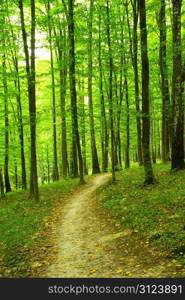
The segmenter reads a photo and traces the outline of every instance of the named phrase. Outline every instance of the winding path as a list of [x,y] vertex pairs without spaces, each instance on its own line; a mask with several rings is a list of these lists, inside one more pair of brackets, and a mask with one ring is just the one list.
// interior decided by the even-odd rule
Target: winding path
[[90,182],[77,191],[68,199],[62,210],[61,220],[58,230],[58,236],[56,246],[58,252],[53,264],[49,268],[47,272],[47,277],[54,278],[85,278],[89,277],[100,278],[105,278],[109,277],[113,278],[124,277],[149,277],[156,276],[160,271],[160,265],[154,266],[150,269],[143,270],[139,264],[138,265],[137,257],[130,255],[124,247],[120,251],[119,246],[124,243],[124,237],[128,236],[131,233],[127,231],[121,231],[113,226],[106,213],[102,216],[97,207],[96,196],[96,190],[110,179],[110,174],[104,174],[93,177]]

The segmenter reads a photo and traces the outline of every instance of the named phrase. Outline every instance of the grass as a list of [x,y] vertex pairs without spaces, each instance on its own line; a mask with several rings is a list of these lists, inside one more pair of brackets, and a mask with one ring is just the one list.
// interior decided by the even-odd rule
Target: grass
[[156,165],[154,169],[156,176],[156,184],[145,187],[143,186],[144,178],[143,167],[135,167],[117,173],[117,180],[116,184],[110,184],[100,190],[100,200],[109,211],[111,215],[115,216],[123,228],[132,230],[132,233],[141,239],[145,239],[149,245],[149,246],[154,247],[160,251],[165,251],[173,263],[174,261],[173,267],[177,266],[184,271],[178,272],[178,276],[185,275],[185,191],[185,171],[181,171],[174,173],[170,173],[170,165]]
[[79,179],[70,179],[41,186],[40,191],[40,203],[35,203],[34,201],[28,200],[28,193],[23,191],[14,192],[7,195],[4,202],[0,201],[0,277],[27,277],[32,275],[32,259],[37,253],[36,246],[42,244],[43,232],[45,229],[45,219],[50,215],[53,208],[57,201],[62,201],[62,196],[69,192],[78,185]]
[[[103,204],[116,219],[123,228],[131,230],[134,236],[138,239],[146,241],[149,246],[165,252],[172,262],[166,267],[177,277],[185,277],[185,171],[181,171],[174,173],[169,173],[170,165],[158,165],[154,166],[156,177],[156,184],[144,187],[144,173],[142,167],[133,166],[128,170],[124,170],[116,174],[117,180],[115,184],[109,184],[99,189],[100,200]],[[34,277],[34,269],[40,260],[47,258],[47,251],[40,259],[38,250],[42,248],[44,238],[43,233],[46,229],[47,221],[52,211],[55,213],[56,204],[63,200],[65,194],[73,190],[78,185],[79,179],[69,179],[58,182],[41,186],[40,191],[40,203],[36,204],[34,201],[28,200],[28,193],[20,191],[8,194],[5,200],[0,202],[0,277]]]

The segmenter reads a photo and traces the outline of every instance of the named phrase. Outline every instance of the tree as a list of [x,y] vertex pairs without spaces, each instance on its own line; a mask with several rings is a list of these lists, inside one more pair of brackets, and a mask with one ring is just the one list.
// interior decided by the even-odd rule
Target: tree
[[169,160],[169,141],[170,143],[169,136],[170,132],[169,127],[170,105],[169,85],[168,80],[168,73],[166,59],[166,25],[165,0],[161,0],[161,4],[158,22],[160,34],[160,45],[159,58],[159,62],[161,78],[161,82],[162,102],[162,160],[164,163]]
[[130,167],[130,157],[129,153],[130,145],[130,120],[129,103],[128,85],[127,64],[125,54],[124,55],[124,86],[125,92],[126,110],[126,131],[125,148],[125,167],[126,169]]
[[25,158],[24,143],[24,132],[23,117],[22,112],[21,93],[21,87],[20,82],[19,67],[18,60],[16,52],[15,53],[12,58],[13,60],[16,76],[14,82],[16,89],[17,108],[18,122],[18,128],[20,144],[21,165],[22,173],[21,172],[22,181],[22,187],[25,191],[27,189],[27,185],[26,166]]
[[109,107],[110,123],[111,141],[111,151],[112,169],[112,179],[113,183],[116,179],[115,174],[115,145],[114,126],[114,121],[113,98],[112,90],[113,72],[113,64],[112,49],[111,45],[110,26],[110,18],[109,5],[109,1],[107,0],[107,38],[109,57],[109,99]]
[[[11,188],[9,176],[9,117],[8,98],[8,88],[7,83],[6,64],[6,55],[4,52],[3,57],[2,67],[3,71],[3,79],[4,97],[4,116],[5,128],[5,147],[4,166],[4,177],[6,192],[10,192],[11,190]],[[5,43],[4,46],[5,48]]]
[[49,39],[50,57],[51,71],[52,89],[52,109],[53,127],[53,181],[55,181],[59,180],[58,164],[57,145],[57,136],[56,117],[56,105],[55,86],[55,82],[54,63],[53,55],[52,40],[52,30],[50,12],[50,4],[48,0],[47,10],[48,14],[48,29]]
[[100,173],[99,163],[98,158],[96,143],[95,136],[94,123],[93,108],[92,89],[92,63],[93,65],[92,58],[92,27],[93,13],[93,9],[94,1],[92,0],[90,0],[89,16],[88,29],[88,93],[89,113],[90,130],[91,140],[92,160],[92,172],[93,174]]
[[2,171],[0,168],[0,199],[4,197],[5,196],[4,189],[4,185]]
[[[143,165],[142,150],[142,143],[141,122],[140,101],[139,85],[139,81],[138,62],[138,35],[137,31],[138,23],[138,4],[137,0],[133,0],[132,2],[133,18],[133,37],[131,37],[131,33],[130,36],[130,40],[131,48],[130,46],[131,52],[130,50],[132,57],[132,63],[134,71],[134,76],[135,96],[136,115],[137,135],[137,150],[139,165]],[[130,28],[129,22],[128,9],[126,6],[127,11],[127,15],[128,29]],[[129,29],[129,34],[130,32],[130,30]]]
[[23,1],[19,0],[19,4],[21,23],[22,35],[24,47],[24,51],[26,63],[27,80],[28,90],[29,105],[30,123],[30,133],[31,143],[30,148],[31,152],[30,169],[30,197],[35,199],[37,202],[39,199],[38,181],[37,168],[36,145],[36,104],[35,73],[35,0],[30,0],[31,12],[31,57],[29,58],[28,44],[27,39],[27,34],[25,24],[24,16]]
[[99,27],[98,46],[98,51],[99,71],[99,89],[100,97],[101,117],[101,137],[102,157],[102,170],[103,172],[107,172],[108,168],[108,151],[109,139],[107,122],[105,106],[104,87],[103,76],[102,57],[102,47],[101,38],[102,40],[101,32],[102,28],[101,27],[102,23],[101,18],[101,9],[100,7],[99,14]]
[[80,184],[85,184],[84,177],[83,162],[81,150],[80,140],[78,127],[77,106],[76,82],[75,73],[75,41],[74,36],[75,32],[74,15],[74,1],[72,0],[68,0],[68,25],[69,47],[69,57],[70,55],[69,64],[69,72],[70,82],[71,104],[71,108],[72,126],[73,152],[73,159],[75,159],[76,148],[78,152],[79,167],[80,173]]
[[140,25],[141,47],[141,51],[142,73],[142,143],[143,159],[145,174],[145,184],[150,184],[154,183],[154,176],[153,171],[150,154],[150,110],[149,87],[149,65],[148,54],[147,39],[146,16],[146,9],[145,0],[138,0],[140,19]]
[[173,115],[172,141],[172,158],[171,169],[184,169],[184,152],[183,129],[183,118],[184,114],[183,110],[182,91],[182,67],[181,44],[181,14],[182,0],[173,0],[173,23],[172,27],[173,41],[173,63],[172,86],[172,93]]
[[[21,165],[21,169],[22,189],[26,190],[27,188],[27,180],[26,169],[25,148],[24,129],[23,116],[22,101],[21,96],[22,98],[21,85],[20,72],[18,52],[16,42],[15,44],[16,38],[16,34],[14,31],[14,29],[9,15],[8,15],[8,19],[10,27],[11,36],[9,40],[10,45],[11,49],[11,55],[13,67],[13,70],[11,70],[11,73],[14,73],[14,83],[16,96],[17,104],[17,115],[18,123],[17,121],[19,139],[20,143],[20,149]],[[7,13],[8,14],[8,7],[6,7]]]

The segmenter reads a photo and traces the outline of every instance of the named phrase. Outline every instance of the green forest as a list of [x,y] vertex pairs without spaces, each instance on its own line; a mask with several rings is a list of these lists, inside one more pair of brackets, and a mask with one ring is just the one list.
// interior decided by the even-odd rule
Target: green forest
[[185,130],[184,100],[185,96],[185,3],[180,0],[0,0],[0,7],[0,273],[0,277],[167,277],[185,277],[185,272]]

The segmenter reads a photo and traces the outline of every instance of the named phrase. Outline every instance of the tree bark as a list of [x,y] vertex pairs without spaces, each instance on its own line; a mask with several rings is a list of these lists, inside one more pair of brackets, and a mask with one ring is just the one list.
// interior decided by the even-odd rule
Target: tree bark
[[74,152],[77,146],[79,164],[80,178],[80,184],[84,184],[85,183],[84,179],[83,162],[81,150],[80,140],[79,133],[78,125],[77,108],[77,103],[76,86],[75,65],[75,41],[74,36],[75,32],[74,15],[74,0],[68,0],[68,23],[69,45],[69,74],[70,82],[71,104],[72,121],[73,145],[73,159],[74,157]]
[[108,168],[108,149],[109,139],[107,121],[106,117],[105,104],[103,80],[103,76],[102,59],[102,51],[101,38],[102,40],[101,33],[101,10],[99,13],[99,54],[98,58],[99,62],[99,88],[100,96],[101,116],[101,137],[102,157],[102,170],[103,172],[107,172]]
[[171,169],[184,169],[184,152],[183,129],[183,112],[184,110],[182,98],[182,68],[181,45],[181,12],[182,0],[173,0],[173,24],[172,28],[173,40],[173,64],[172,87],[172,92],[173,114],[173,118],[172,141],[172,158]]
[[4,186],[3,178],[2,171],[0,168],[0,198],[1,198],[5,197]]
[[8,101],[8,90],[7,83],[6,64],[6,57],[4,53],[3,55],[2,67],[3,73],[3,79],[4,97],[4,115],[5,133],[5,146],[4,165],[4,177],[6,192],[10,192],[11,190],[10,180],[9,175],[9,120]]
[[128,12],[128,7],[127,10],[127,21],[128,25],[131,49],[130,53],[131,53],[133,69],[134,69],[134,77],[135,97],[136,116],[137,136],[137,143],[138,161],[140,166],[144,165],[143,164],[142,151],[142,135],[141,120],[140,101],[139,86],[139,82],[138,61],[138,35],[137,31],[138,23],[138,7],[137,0],[133,0],[132,4],[133,14],[133,36],[131,36],[130,26]]
[[140,20],[140,24],[141,46],[141,50],[142,72],[142,124],[142,141],[143,159],[145,174],[145,184],[150,184],[154,183],[154,178],[153,169],[151,161],[150,150],[150,110],[149,87],[149,65],[148,54],[147,39],[146,16],[146,9],[145,0],[138,0],[139,8]]
[[[16,75],[15,76],[14,83],[16,90],[17,109],[18,123],[18,129],[20,145],[21,168],[22,174],[21,173],[22,185],[22,189],[26,190],[27,189],[27,185],[26,166],[25,158],[24,143],[24,131],[23,116],[22,112],[21,93],[21,87],[19,69],[18,56],[17,54],[16,47],[13,43],[13,47],[11,50],[14,69]],[[13,27],[9,19],[9,21],[11,25],[11,29],[12,41],[14,44],[15,36],[13,31]]]
[[113,183],[116,179],[115,172],[115,146],[114,127],[114,119],[113,100],[112,86],[113,76],[113,64],[112,49],[111,45],[110,28],[110,18],[109,5],[109,1],[107,0],[107,38],[108,44],[109,62],[109,105],[110,123],[111,141],[111,154],[112,172],[112,179]]
[[86,115],[84,97],[84,81],[82,81],[82,88],[80,85],[81,93],[82,93],[81,100],[81,133],[82,139],[81,137],[82,145],[82,154],[83,160],[84,174],[87,175],[88,173],[87,161],[86,154]]
[[93,13],[93,9],[94,1],[92,0],[90,0],[89,18],[88,25],[88,93],[89,113],[90,133],[91,138],[91,142],[92,160],[92,172],[93,174],[100,173],[99,163],[98,158],[96,143],[94,125],[94,119],[93,108],[92,89],[92,63],[93,65],[92,58],[92,25]]
[[28,87],[29,106],[30,122],[30,132],[31,146],[30,144],[31,155],[30,168],[31,166],[30,175],[30,198],[34,198],[37,201],[39,201],[38,179],[37,170],[36,144],[36,101],[35,78],[35,1],[31,0],[30,4],[31,6],[31,56],[29,62],[29,55],[27,38],[27,34],[26,32],[24,16],[23,1],[19,0],[19,5],[21,21],[22,37],[23,37],[24,51],[26,63],[26,67]]
[[16,72],[15,86],[17,89],[16,100],[17,98],[17,104],[18,122],[18,127],[20,144],[21,160],[21,165],[22,175],[21,173],[22,181],[22,189],[26,190],[27,189],[27,185],[26,166],[24,149],[24,129],[22,112],[21,93],[20,81],[19,74],[19,69],[17,57],[15,55],[14,60],[15,65],[14,65]]
[[165,0],[161,0],[161,5],[159,19],[160,42],[159,58],[159,62],[161,78],[161,82],[162,102],[162,159],[163,163],[167,162],[169,159],[169,150],[170,152],[169,143],[170,142],[169,135],[169,121],[170,99],[169,90],[168,77],[168,73],[166,59],[166,25]]
[[[60,90],[60,100],[61,122],[61,153],[62,165],[61,172],[63,177],[66,177],[68,174],[68,162],[67,141],[66,120],[66,94],[67,72],[67,65],[66,44],[66,32],[65,27],[62,33],[62,31],[60,22],[58,22],[59,34],[59,38],[57,35],[56,29],[53,25],[53,29],[55,37],[57,48],[59,72]],[[77,151],[76,150],[74,153],[75,158],[73,159],[72,166],[72,173],[73,177],[78,177],[77,153]]]
[[47,149],[47,153],[46,151],[47,159],[47,182],[50,183],[50,166],[49,155],[48,146]]
[[129,153],[130,143],[130,120],[129,103],[128,85],[127,72],[126,59],[124,59],[124,84],[125,92],[126,110],[126,136],[125,145],[126,143],[125,150],[125,167],[126,169],[130,167],[130,157]]
[[48,0],[48,7],[47,5],[48,13],[48,27],[49,39],[50,57],[51,76],[52,86],[52,110],[53,128],[53,181],[55,181],[59,180],[58,164],[57,145],[57,136],[56,117],[56,104],[55,87],[55,83],[54,64],[53,57],[52,38],[52,28],[51,23],[50,8],[50,4]]
[[[61,53],[60,56],[59,54],[61,67],[60,74],[60,94],[61,114],[61,123],[62,141],[61,145],[62,157],[62,176],[65,177],[67,176],[68,172],[68,163],[67,144],[67,140],[66,121],[66,82],[67,74],[66,55],[64,50],[63,62],[62,61],[62,57]],[[66,47],[65,42],[66,44],[66,37],[64,36],[65,41],[64,42],[64,47]],[[78,174],[78,166],[76,166],[76,170],[75,173],[77,172]],[[64,64],[63,69],[62,67],[63,63]]]

